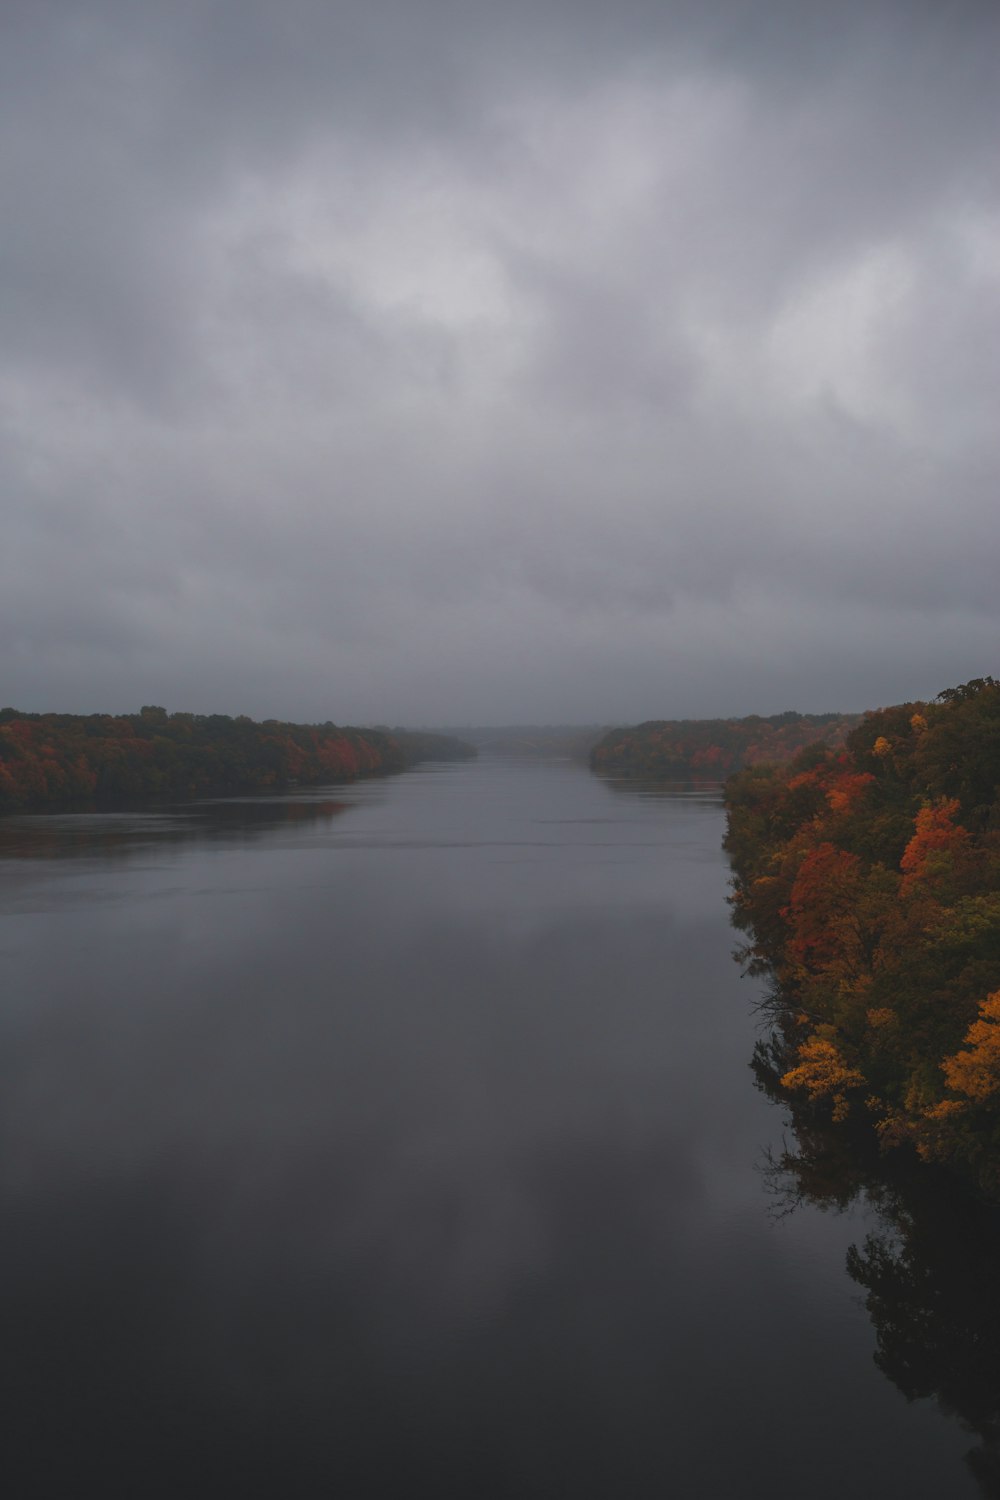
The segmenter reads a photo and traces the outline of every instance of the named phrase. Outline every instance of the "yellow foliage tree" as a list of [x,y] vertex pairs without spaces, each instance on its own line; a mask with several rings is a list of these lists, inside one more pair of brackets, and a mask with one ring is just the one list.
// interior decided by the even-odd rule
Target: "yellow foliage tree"
[[848,1066],[834,1042],[828,1038],[812,1035],[798,1047],[799,1064],[784,1074],[781,1080],[784,1087],[794,1090],[805,1090],[812,1102],[829,1099],[833,1106],[833,1118],[838,1121],[845,1119],[850,1109],[846,1091],[860,1086],[866,1082],[861,1072]]
[[965,1039],[968,1047],[945,1059],[942,1066],[949,1089],[965,1096],[967,1100],[980,1104],[993,1100],[1000,1092],[1000,989],[990,994],[980,1005],[980,1018],[970,1026]]

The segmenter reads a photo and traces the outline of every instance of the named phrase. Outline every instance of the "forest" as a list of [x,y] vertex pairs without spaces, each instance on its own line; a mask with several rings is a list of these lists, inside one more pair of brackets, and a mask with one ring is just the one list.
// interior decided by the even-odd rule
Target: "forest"
[[770,975],[774,984],[763,1008],[772,1028],[758,1049],[758,1065],[782,1090],[836,1122],[868,1122],[883,1147],[909,1146],[923,1159],[957,1171],[989,1200],[1000,1200],[1000,683],[988,676],[945,691],[933,703],[913,702],[868,713],[839,746],[818,743],[803,749],[788,765],[749,764],[727,782],[728,850],[734,866],[733,919],[748,939],[740,954],[752,972]]
[[106,804],[138,799],[242,793],[349,780],[398,771],[427,759],[459,759],[475,756],[475,749],[452,737],[404,730],[358,729],[327,724],[305,725],[222,715],[169,714],[162,707],[146,705],[135,715],[24,713],[8,707],[0,710],[0,813],[91,803]]
[[684,779],[688,777],[722,779],[745,766],[763,762],[787,763],[805,747],[820,741],[831,746],[842,746],[847,734],[860,723],[861,716],[833,713],[810,715],[787,712],[768,717],[752,716],[730,719],[648,721],[632,728],[611,729],[591,751],[590,763],[595,772],[617,776]]

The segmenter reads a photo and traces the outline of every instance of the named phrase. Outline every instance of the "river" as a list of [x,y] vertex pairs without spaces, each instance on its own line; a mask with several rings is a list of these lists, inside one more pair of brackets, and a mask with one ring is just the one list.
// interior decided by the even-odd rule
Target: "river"
[[983,1492],[963,1458],[976,1438],[929,1397],[911,1401],[875,1366],[876,1332],[844,1258],[878,1222],[863,1195],[840,1214],[815,1201],[777,1214],[765,1164],[789,1133],[784,1114],[755,1087],[750,1068],[758,987],[732,963],[721,803],[716,788],[647,790],[598,780],[574,764],[480,760],[355,785],[149,811],[0,819],[0,1092],[5,1470],[23,1475],[14,1496],[190,1496],[529,1497],[727,1497],[976,1496]]

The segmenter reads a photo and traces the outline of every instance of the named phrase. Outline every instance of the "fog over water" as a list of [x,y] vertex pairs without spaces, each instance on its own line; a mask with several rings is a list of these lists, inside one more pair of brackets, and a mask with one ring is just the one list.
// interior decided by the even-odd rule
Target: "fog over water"
[[991,0],[762,0],[617,0],[466,0],[216,0],[6,0],[0,20],[0,186],[9,205],[0,273],[0,702],[32,710],[135,712],[140,705],[346,723],[630,722],[652,717],[861,709],[923,696],[997,668],[995,393],[998,387],[1000,8]]
[[8,1469],[23,1474],[23,1497],[74,1493],[88,1480],[106,1495],[602,1496],[972,1496],[979,1493],[961,1459],[974,1440],[928,1400],[909,1404],[874,1366],[874,1334],[844,1258],[875,1221],[864,1209],[771,1215],[762,1154],[787,1134],[782,1115],[752,1085],[755,986],[732,963],[720,798],[711,786],[659,794],[595,779],[579,766],[483,760],[360,785],[132,814],[0,819],[0,944],[6,973],[0,1024],[0,1198],[6,1227],[0,1252]]

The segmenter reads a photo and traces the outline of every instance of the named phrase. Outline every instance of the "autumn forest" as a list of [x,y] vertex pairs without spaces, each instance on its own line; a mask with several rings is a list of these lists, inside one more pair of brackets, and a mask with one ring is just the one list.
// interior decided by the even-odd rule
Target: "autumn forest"
[[460,759],[475,755],[473,748],[452,737],[401,730],[344,728],[330,723],[306,725],[267,720],[260,724],[244,716],[169,714],[159,706],[144,706],[138,714],[112,716],[22,713],[12,708],[0,709],[0,812],[58,807],[90,802],[105,804],[131,799],[256,792],[390,773],[427,759]]
[[758,1068],[781,1089],[844,1125],[867,1122],[884,1148],[912,1148],[922,1160],[947,1165],[989,1198],[1000,1198],[1000,683],[986,677],[943,692],[934,703],[910,703],[868,713],[838,747],[816,743],[786,765],[747,766],[727,782],[728,846],[734,869],[733,918],[748,938],[742,956],[751,969],[771,977],[770,1034],[758,1050]]

